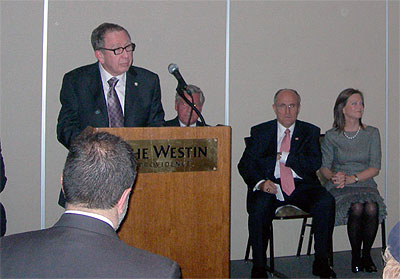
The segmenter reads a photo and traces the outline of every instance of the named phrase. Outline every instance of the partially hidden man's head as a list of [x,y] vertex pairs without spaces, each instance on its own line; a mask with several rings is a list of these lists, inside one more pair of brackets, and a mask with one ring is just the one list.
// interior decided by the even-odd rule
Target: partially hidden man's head
[[274,97],[274,101],[273,108],[275,113],[277,117],[278,122],[284,126],[284,127],[288,128],[295,122],[300,111],[300,107],[301,99],[299,95],[296,90],[292,89],[280,89],[275,93]]
[[[187,124],[188,122],[191,111],[191,108],[183,99],[178,93],[176,93],[175,100],[175,109],[177,113],[179,119],[182,123]],[[187,84],[187,90],[192,94],[193,98],[193,102],[195,106],[199,111],[200,112],[202,112],[202,108],[205,101],[205,97],[201,89],[198,87],[194,85],[189,84],[188,86]],[[197,121],[198,117],[197,113],[193,111],[190,118],[189,125],[193,124]],[[187,93],[185,93],[185,97],[192,101],[190,97]]]
[[113,208],[117,204],[125,190],[133,187],[137,173],[137,162],[133,151],[130,145],[118,137],[105,132],[91,133],[84,132],[74,140],[71,146],[64,166],[62,182],[66,203],[83,208],[108,210]]
[[113,76],[118,76],[128,71],[133,61],[133,52],[135,49],[135,44],[132,43],[130,35],[126,29],[119,25],[111,23],[103,23],[93,30],[91,37],[91,43],[95,53],[95,56],[107,72]]

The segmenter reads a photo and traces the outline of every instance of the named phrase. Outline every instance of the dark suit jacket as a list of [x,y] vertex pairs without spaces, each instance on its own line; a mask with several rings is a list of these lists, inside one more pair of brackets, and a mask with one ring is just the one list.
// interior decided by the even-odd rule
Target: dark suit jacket
[[171,260],[128,245],[121,241],[112,227],[102,221],[90,217],[72,214],[63,214],[59,221],[51,228],[42,230],[7,236],[0,239],[1,247],[1,278],[15,277],[48,278],[68,277],[73,278],[180,278],[180,272],[179,266]]
[[[253,189],[258,182],[262,180],[270,180],[276,183],[280,184],[280,179],[276,179],[274,175],[277,152],[277,119],[257,125],[251,128],[250,138],[246,142],[246,147],[238,166],[239,171],[248,187],[248,197],[247,202],[249,207],[252,201],[252,197]],[[297,120],[295,126],[291,140],[291,146],[289,155],[286,162],[286,166],[294,170],[302,179],[295,179],[295,190],[300,191],[321,186],[316,173],[322,163],[322,156],[319,143],[320,129],[312,124]]]
[[[58,118],[57,131],[57,137],[60,142],[68,148],[74,138],[88,126],[97,127],[108,127],[109,123],[106,102],[103,91],[103,87],[98,62],[94,64],[83,66],[65,74],[60,94],[61,108]],[[126,85],[124,115],[124,127],[156,127],[165,125],[164,118],[164,112],[161,101],[161,93],[159,79],[158,75],[145,69],[133,66],[132,65],[126,75]]]
[[[7,179],[5,175],[5,167],[1,150],[1,142],[0,145],[0,192],[2,192],[5,186]],[[3,205],[0,202],[0,236],[2,236],[5,234],[6,230],[6,213]]]
[[[178,116],[176,118],[166,121],[166,126],[176,127],[180,127],[179,119]],[[202,127],[203,125],[203,123],[199,121],[196,121],[196,126],[198,127]],[[206,126],[208,126],[207,124]]]
[[7,179],[5,175],[5,167],[3,158],[2,154],[1,143],[0,144],[0,193],[2,192],[5,186]]

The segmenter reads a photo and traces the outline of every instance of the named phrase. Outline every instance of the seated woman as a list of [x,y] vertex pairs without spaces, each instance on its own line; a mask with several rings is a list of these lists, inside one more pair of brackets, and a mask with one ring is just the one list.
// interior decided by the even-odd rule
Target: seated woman
[[321,147],[323,156],[322,166],[320,170],[322,174],[328,181],[325,186],[330,193],[336,198],[336,226],[347,224],[348,235],[352,250],[352,272],[356,273],[360,271],[376,272],[377,268],[373,262],[370,253],[371,248],[375,239],[379,223],[383,220],[386,214],[386,207],[377,189],[377,185],[373,178],[379,174],[381,162],[381,147],[379,129],[363,124],[361,120],[364,112],[364,98],[361,91],[350,88],[342,91],[337,98],[334,108],[334,119],[333,128],[327,131]]

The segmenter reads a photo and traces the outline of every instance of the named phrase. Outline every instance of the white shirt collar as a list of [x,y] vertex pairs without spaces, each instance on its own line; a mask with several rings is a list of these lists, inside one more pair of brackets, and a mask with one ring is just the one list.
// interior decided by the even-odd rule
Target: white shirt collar
[[[125,97],[126,77],[126,72],[116,77],[118,79],[118,83],[116,84],[115,89],[117,93],[123,113],[125,113],[124,108],[125,110]],[[110,87],[108,83],[108,80],[113,77],[110,73],[107,72],[101,64],[99,61],[99,68],[103,87],[103,91],[106,102],[108,101],[108,100],[107,91],[108,93]]]
[[114,226],[111,220],[110,220],[104,216],[98,214],[92,213],[76,210],[67,210],[63,213],[68,214],[73,214],[82,215],[94,218],[102,221],[106,223],[112,227],[114,230]]
[[180,124],[180,127],[196,127],[197,125],[197,121],[190,125],[191,126],[186,126],[186,124],[182,123],[179,119],[178,117],[178,119]]
[[[108,82],[109,79],[113,77],[111,74],[106,71],[100,62],[99,61],[99,65],[101,76],[103,83],[107,85],[107,87],[109,87]],[[115,77],[119,80],[117,86],[121,84],[125,84],[126,74],[126,72],[122,74]]]
[[[277,124],[278,128],[278,132],[277,130],[278,136],[278,140],[282,138],[283,138],[284,135],[287,128],[282,125],[282,124],[278,122],[280,121],[277,121],[278,125]],[[294,129],[295,127],[295,123],[297,122],[295,122],[288,128],[290,131],[290,138],[293,134]]]

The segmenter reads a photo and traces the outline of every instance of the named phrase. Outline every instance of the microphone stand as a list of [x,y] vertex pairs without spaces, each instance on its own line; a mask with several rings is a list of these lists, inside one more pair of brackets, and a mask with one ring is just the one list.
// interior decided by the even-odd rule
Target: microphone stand
[[[201,113],[192,102],[188,99],[186,97],[184,93],[184,91],[188,91],[184,88],[181,88],[178,84],[178,88],[177,86],[176,90],[181,98],[194,110],[199,117],[201,121],[203,126],[205,126],[207,125]],[[187,94],[189,94],[190,92]]]

